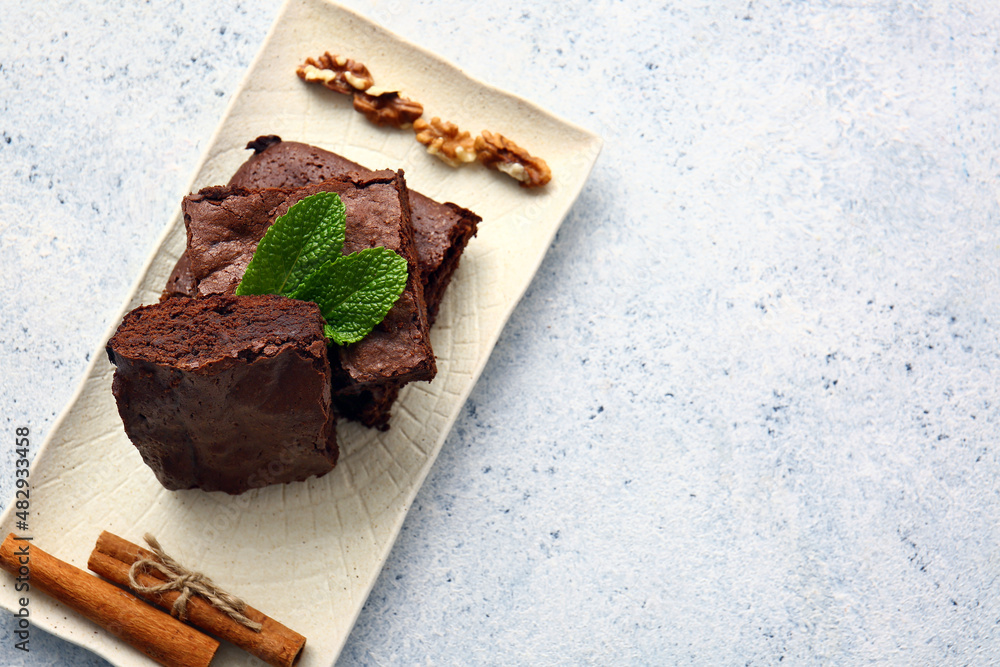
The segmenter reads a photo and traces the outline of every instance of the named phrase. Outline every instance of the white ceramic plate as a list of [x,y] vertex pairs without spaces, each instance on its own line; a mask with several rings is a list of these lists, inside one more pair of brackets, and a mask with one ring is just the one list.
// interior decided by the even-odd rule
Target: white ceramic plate
[[[452,201],[478,212],[483,219],[446,294],[431,337],[440,369],[434,382],[411,384],[403,391],[387,433],[341,422],[338,434],[342,449],[339,466],[322,479],[256,490],[237,497],[197,491],[169,492],[161,487],[124,434],[110,389],[113,370],[100,346],[75,397],[59,419],[31,468],[31,534],[39,548],[83,568],[101,530],[106,529],[139,543],[144,532],[152,532],[176,558],[308,637],[301,666],[333,665],[381,569],[412,502],[510,314],[528,286],[561,223],[584,184],[600,150],[601,138],[563,121],[525,101],[474,80],[450,64],[349,11],[321,0],[288,0],[221,123],[192,182],[191,189],[225,182],[249,154],[243,146],[259,134],[274,134],[332,149],[372,168],[404,168],[409,186],[441,201]],[[352,109],[349,98],[300,81],[293,72],[302,59],[327,51],[353,56],[367,65],[381,87],[396,87],[424,104],[427,116],[437,115],[475,133],[483,128],[502,133],[548,161],[554,175],[551,184],[535,192],[520,188],[513,180],[477,165],[453,170],[426,153],[409,132],[375,127]],[[147,658],[40,593],[30,598],[33,624],[88,648],[117,665],[152,665]],[[156,300],[185,242],[184,225],[176,214],[121,313]],[[235,648],[224,644],[212,665],[257,664]],[[16,598],[11,577],[0,575],[0,604],[14,610]],[[2,535],[16,531],[11,508],[2,519]]]

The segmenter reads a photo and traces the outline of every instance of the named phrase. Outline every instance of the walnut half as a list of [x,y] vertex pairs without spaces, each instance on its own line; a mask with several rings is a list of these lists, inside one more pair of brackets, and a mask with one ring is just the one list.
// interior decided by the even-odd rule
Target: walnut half
[[468,132],[461,132],[455,123],[444,121],[437,117],[433,117],[429,123],[421,118],[414,122],[413,126],[418,142],[428,147],[426,151],[453,167],[458,167],[464,163],[473,162],[476,158],[473,140]]
[[378,126],[389,125],[398,128],[407,128],[423,114],[423,106],[417,102],[402,97],[396,92],[390,91],[375,95],[364,92],[354,92],[353,105],[355,110],[361,113],[370,121]]
[[365,65],[346,57],[326,52],[317,59],[307,58],[304,64],[297,68],[296,73],[300,78],[307,82],[317,82],[332,90],[344,94],[352,94],[356,91],[364,91],[369,89],[374,83],[373,77]]
[[531,156],[528,152],[501,135],[484,130],[475,140],[474,147],[479,161],[488,168],[500,171],[519,181],[522,187],[540,187],[551,181],[551,170],[543,159]]

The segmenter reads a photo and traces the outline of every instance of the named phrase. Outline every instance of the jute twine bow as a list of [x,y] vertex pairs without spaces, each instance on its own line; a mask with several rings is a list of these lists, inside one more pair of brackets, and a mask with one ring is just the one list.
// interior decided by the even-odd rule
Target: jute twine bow
[[[179,591],[180,595],[173,604],[171,614],[181,620],[187,620],[187,603],[192,595],[198,595],[207,600],[212,606],[221,611],[238,623],[256,632],[260,632],[262,626],[245,615],[246,603],[234,596],[218,588],[208,577],[185,568],[165,553],[155,538],[147,533],[143,537],[159,561],[148,558],[141,558],[132,564],[129,571],[129,582],[132,588],[139,593],[154,594],[170,591]],[[136,574],[154,569],[166,576],[166,582],[157,585],[145,586],[137,581]]]

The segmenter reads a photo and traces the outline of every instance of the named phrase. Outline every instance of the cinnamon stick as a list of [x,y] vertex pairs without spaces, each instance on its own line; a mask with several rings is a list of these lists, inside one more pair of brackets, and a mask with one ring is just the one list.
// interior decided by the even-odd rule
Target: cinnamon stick
[[[252,620],[262,624],[261,630],[256,632],[240,624],[202,598],[195,596],[187,601],[187,622],[217,637],[227,640],[275,667],[289,667],[297,662],[303,649],[306,638],[259,611],[248,606],[243,613]],[[146,559],[159,560],[152,552],[104,530],[100,536],[88,562],[88,568],[116,584],[129,588],[129,570],[137,560]],[[180,595],[179,591],[167,591],[160,593],[134,593],[140,597],[162,608],[169,609]],[[167,578],[155,569],[135,575],[139,584],[149,586],[161,583]]]
[[18,540],[12,532],[0,545],[0,566],[15,576],[24,575],[23,567],[27,567],[30,588],[44,592],[102,627],[162,665],[170,667],[208,667],[219,645],[217,641],[180,622],[169,615],[154,608],[130,594],[80,569],[52,556],[25,540]]

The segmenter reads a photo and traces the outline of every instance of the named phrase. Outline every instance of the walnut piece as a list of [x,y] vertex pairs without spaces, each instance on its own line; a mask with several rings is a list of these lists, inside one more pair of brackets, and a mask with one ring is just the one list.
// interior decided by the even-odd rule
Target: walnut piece
[[[423,107],[419,103],[400,96],[398,92],[390,91],[375,95],[367,92],[354,92],[353,103],[354,109],[362,114],[370,121],[379,126],[390,125],[397,128],[407,128],[423,114]],[[374,86],[368,90],[374,90]]]
[[372,87],[374,81],[367,67],[363,64],[346,57],[326,52],[317,59],[307,58],[304,64],[298,67],[296,71],[297,75],[306,82],[318,82],[330,89],[343,94],[352,94],[356,91],[365,91]]
[[422,119],[416,120],[413,125],[417,140],[422,144],[427,146],[427,152],[437,157],[452,167],[456,167],[475,160],[474,142],[469,132],[460,132],[458,126],[451,122],[443,121],[437,117],[433,117],[430,123]]
[[501,135],[484,130],[475,140],[474,147],[479,161],[488,168],[500,171],[519,181],[522,187],[540,187],[551,181],[551,170],[543,159],[534,157],[516,144]]

